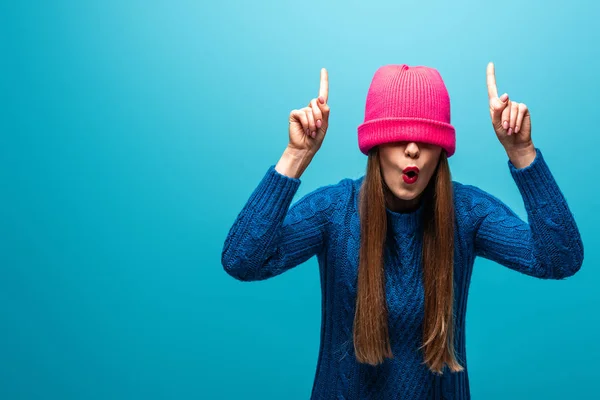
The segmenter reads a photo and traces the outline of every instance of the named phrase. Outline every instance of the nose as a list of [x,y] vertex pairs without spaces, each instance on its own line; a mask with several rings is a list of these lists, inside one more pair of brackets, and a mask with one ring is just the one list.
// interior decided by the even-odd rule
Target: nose
[[405,153],[407,157],[415,158],[419,157],[420,152],[419,150],[419,146],[414,142],[408,142],[405,148]]

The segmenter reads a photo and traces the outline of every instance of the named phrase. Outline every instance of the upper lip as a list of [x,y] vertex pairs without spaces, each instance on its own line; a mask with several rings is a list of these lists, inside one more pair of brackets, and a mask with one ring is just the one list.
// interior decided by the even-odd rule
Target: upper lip
[[410,171],[413,171],[418,174],[419,172],[419,168],[415,166],[409,166],[403,169],[403,173],[406,173]]

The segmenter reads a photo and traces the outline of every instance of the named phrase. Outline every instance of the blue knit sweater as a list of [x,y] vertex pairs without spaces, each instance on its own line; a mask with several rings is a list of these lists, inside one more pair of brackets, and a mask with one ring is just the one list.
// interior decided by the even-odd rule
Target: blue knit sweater
[[322,298],[321,340],[311,399],[469,399],[470,395],[465,340],[465,317],[469,284],[476,255],[483,257],[530,276],[548,279],[563,279],[579,271],[584,257],[583,245],[575,220],[540,151],[536,148],[537,156],[529,166],[519,169],[508,160],[509,169],[522,196],[529,221],[525,223],[506,205],[497,198],[474,186],[452,181],[455,206],[455,346],[458,359],[465,368],[464,372],[452,373],[447,370],[441,376],[431,373],[423,363],[423,355],[420,349],[424,308],[424,295],[421,277],[421,208],[405,214],[386,210],[390,221],[384,263],[391,344],[394,357],[377,366],[358,363],[355,358],[352,337],[358,267],[360,236],[357,197],[364,176],[357,179],[346,178],[335,184],[323,186],[307,194],[290,207],[301,180],[277,173],[274,164],[270,167],[235,220],[226,238],[222,252],[222,265],[228,274],[242,281],[264,280],[282,273],[316,256],[319,264]]

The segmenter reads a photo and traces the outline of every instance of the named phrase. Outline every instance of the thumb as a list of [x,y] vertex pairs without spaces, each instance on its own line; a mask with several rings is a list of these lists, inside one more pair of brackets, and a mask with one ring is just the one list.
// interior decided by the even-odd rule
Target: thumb
[[490,108],[492,112],[493,122],[499,122],[502,113],[509,103],[508,100],[508,95],[509,94],[505,93],[501,96],[492,98],[490,102]]

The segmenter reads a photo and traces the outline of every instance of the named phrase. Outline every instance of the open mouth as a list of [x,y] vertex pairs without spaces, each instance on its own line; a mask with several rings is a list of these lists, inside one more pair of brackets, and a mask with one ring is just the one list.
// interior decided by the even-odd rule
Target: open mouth
[[418,178],[418,169],[415,167],[408,167],[403,171],[403,175],[402,176],[404,181],[408,184],[412,184],[416,182]]

